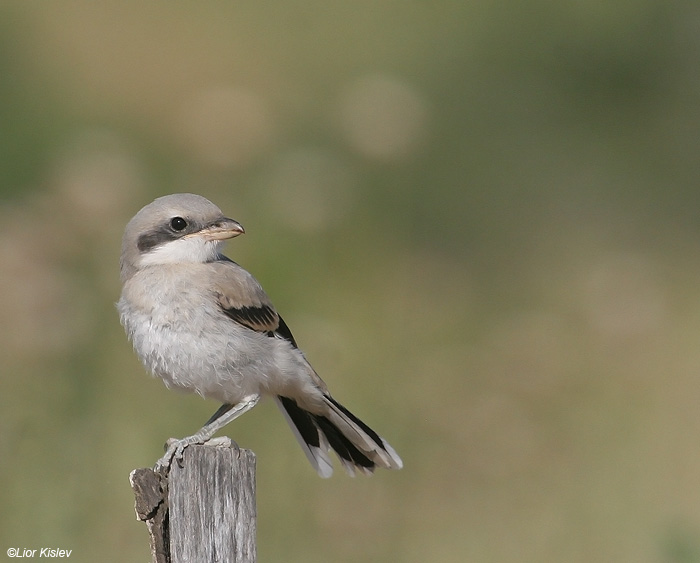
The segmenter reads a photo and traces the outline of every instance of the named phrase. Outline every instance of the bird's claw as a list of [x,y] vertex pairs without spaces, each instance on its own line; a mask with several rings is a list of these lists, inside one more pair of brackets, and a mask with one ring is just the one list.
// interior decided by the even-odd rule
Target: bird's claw
[[165,445],[166,450],[164,455],[157,461],[154,467],[155,472],[165,475],[169,472],[173,461],[176,461],[181,468],[185,448],[190,445],[194,444],[201,443],[197,436],[190,436],[190,437],[179,439],[172,438],[168,439]]
[[165,453],[156,463],[154,467],[154,472],[167,476],[174,460],[181,467],[185,449],[191,445],[199,445],[207,443],[213,446],[222,447],[232,447],[239,450],[238,445],[232,440],[226,436],[209,439],[205,437],[195,434],[195,435],[179,439],[171,438],[166,441],[165,448]]

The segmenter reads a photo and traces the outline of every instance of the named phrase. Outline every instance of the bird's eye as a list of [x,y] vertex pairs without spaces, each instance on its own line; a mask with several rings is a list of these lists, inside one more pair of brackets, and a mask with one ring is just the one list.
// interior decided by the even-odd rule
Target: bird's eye
[[181,231],[187,227],[187,221],[181,217],[178,216],[171,219],[170,224],[171,228],[176,231]]

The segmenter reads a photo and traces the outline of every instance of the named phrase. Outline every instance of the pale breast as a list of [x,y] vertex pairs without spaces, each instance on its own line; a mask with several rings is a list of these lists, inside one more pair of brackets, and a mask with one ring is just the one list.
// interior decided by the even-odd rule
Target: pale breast
[[165,279],[157,273],[147,275],[140,272],[136,292],[130,281],[125,284],[118,306],[122,322],[138,356],[149,371],[163,380],[168,387],[196,393],[222,402],[235,403],[250,394],[284,394],[292,397],[317,390],[312,375],[313,371],[301,353],[284,340],[251,330],[226,316],[217,300],[196,283],[190,283],[192,276],[186,282],[176,276],[169,276]]

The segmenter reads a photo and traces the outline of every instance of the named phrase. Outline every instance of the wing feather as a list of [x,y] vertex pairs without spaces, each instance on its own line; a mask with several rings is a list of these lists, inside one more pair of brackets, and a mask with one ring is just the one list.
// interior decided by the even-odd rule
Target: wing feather
[[265,333],[272,337],[282,338],[296,348],[297,344],[289,328],[274,307],[259,283],[252,275],[236,263],[225,256],[219,256],[219,259],[211,264],[214,277],[215,296],[224,312],[229,318],[250,329],[258,332]]

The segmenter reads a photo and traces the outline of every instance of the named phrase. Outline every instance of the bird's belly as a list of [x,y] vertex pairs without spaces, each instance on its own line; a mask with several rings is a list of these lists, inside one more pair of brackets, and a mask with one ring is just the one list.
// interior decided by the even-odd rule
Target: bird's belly
[[183,320],[174,320],[171,315],[160,315],[155,311],[148,315],[132,310],[122,312],[122,319],[137,354],[147,369],[163,380],[167,387],[189,392],[195,392],[205,397],[229,403],[236,403],[246,396],[260,391],[261,384],[266,376],[254,357],[255,346],[251,346],[247,336],[236,331],[226,330],[226,325],[201,310],[198,314]]

